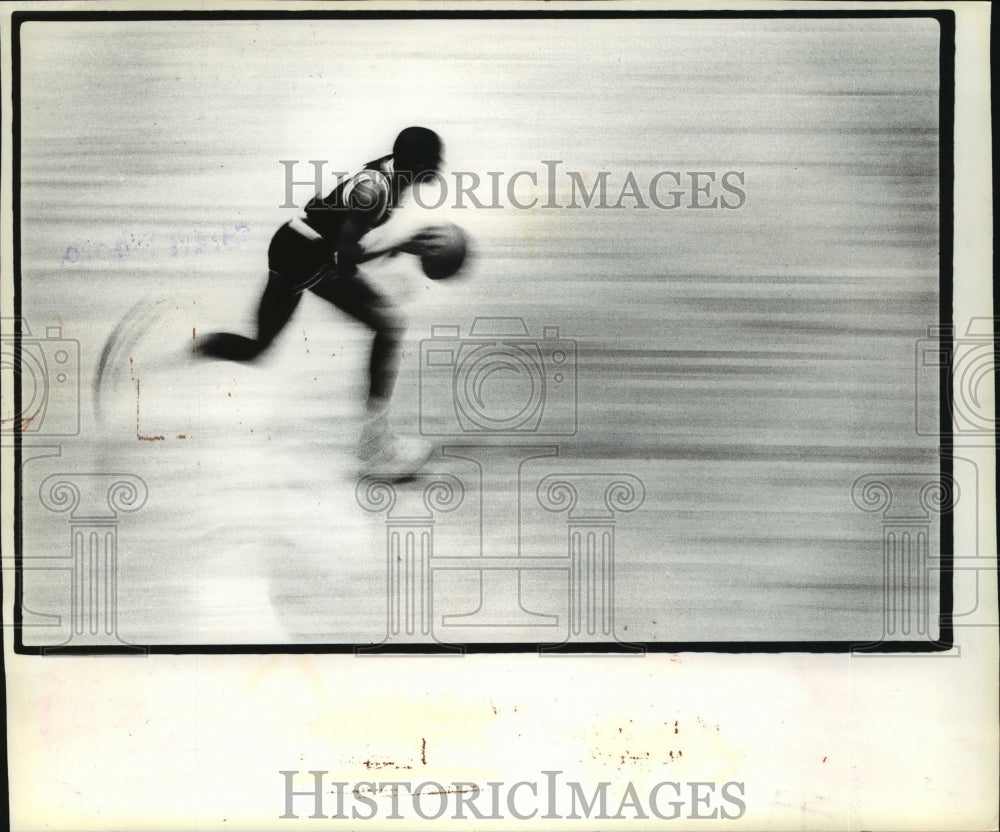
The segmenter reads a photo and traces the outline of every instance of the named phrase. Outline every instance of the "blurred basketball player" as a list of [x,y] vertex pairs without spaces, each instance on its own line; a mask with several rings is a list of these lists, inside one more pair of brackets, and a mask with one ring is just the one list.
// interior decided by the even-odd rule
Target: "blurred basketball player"
[[363,472],[390,474],[403,478],[416,472],[430,455],[431,445],[419,439],[394,436],[389,429],[387,411],[397,372],[405,321],[395,305],[366,281],[356,267],[367,261],[398,252],[431,256],[445,243],[434,228],[424,229],[403,243],[376,248],[364,248],[360,241],[369,231],[387,222],[414,181],[441,168],[443,145],[435,131],[421,127],[407,127],[396,137],[391,154],[367,163],[360,172],[338,184],[328,195],[311,199],[303,213],[278,229],[271,241],[268,253],[269,277],[258,307],[256,336],[252,338],[230,333],[214,333],[195,345],[197,355],[248,363],[263,355],[288,322],[307,289],[366,326],[373,335],[368,368],[367,416],[358,452]]

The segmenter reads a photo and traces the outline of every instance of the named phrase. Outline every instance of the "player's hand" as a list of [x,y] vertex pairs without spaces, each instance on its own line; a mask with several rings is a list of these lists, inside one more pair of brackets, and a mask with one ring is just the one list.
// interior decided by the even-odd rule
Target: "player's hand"
[[397,250],[402,252],[419,256],[440,254],[447,249],[449,239],[441,226],[429,226],[419,231],[408,240],[398,246]]

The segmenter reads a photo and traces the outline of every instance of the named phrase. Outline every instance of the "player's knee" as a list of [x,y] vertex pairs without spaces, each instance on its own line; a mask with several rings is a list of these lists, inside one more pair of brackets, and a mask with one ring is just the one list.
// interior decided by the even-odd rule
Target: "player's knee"
[[406,319],[402,311],[395,307],[387,306],[378,309],[373,319],[373,329],[378,333],[386,337],[391,337],[397,339],[402,338],[406,328]]
[[275,339],[275,334],[264,334],[246,344],[246,352],[247,360],[252,360],[258,357],[271,346]]

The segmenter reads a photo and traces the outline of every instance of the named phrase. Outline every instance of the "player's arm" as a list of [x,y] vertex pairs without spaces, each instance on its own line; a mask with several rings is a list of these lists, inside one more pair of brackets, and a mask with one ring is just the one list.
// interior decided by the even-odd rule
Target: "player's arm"
[[444,230],[446,226],[430,225],[422,228],[397,245],[396,250],[402,253],[406,253],[418,256],[439,254],[447,248],[449,239]]
[[395,252],[395,246],[390,242],[372,245],[370,240],[362,241],[371,230],[382,223],[391,203],[390,181],[379,171],[364,171],[350,182],[344,193],[344,208],[346,215],[338,227],[336,239],[330,241],[332,250],[336,252],[339,263],[359,264]]
[[340,226],[337,239],[333,243],[332,248],[337,254],[337,263],[359,265],[377,258],[401,252],[412,253],[423,253],[411,250],[414,246],[411,238],[397,239],[390,237],[373,235],[362,221],[357,217],[348,216]]
[[394,226],[392,221],[382,224],[390,202],[390,184],[388,178],[378,172],[366,171],[358,176],[350,185],[345,194],[346,215],[339,227],[336,240],[331,242],[339,263],[356,265],[384,256],[400,253],[417,255],[432,254],[444,248],[447,242],[437,226],[426,226],[414,231],[405,224]]
[[438,253],[446,247],[447,241],[439,226],[426,226],[415,229],[409,222],[392,227],[392,222],[384,226],[374,229],[358,240],[357,264],[383,256],[404,253],[419,256]]
[[358,216],[348,214],[339,226],[336,240],[330,241],[332,251],[336,253],[337,262],[342,265],[352,264],[356,265],[367,261],[378,254],[370,253],[362,246],[360,241],[368,231],[368,225]]
[[346,260],[357,265],[384,256],[403,253],[419,256],[437,253],[444,250],[447,244],[447,238],[439,226],[428,226],[415,231],[409,230],[393,233],[381,233],[381,228],[369,232],[358,222],[356,217],[348,217],[341,229],[341,239],[339,243],[340,263]]

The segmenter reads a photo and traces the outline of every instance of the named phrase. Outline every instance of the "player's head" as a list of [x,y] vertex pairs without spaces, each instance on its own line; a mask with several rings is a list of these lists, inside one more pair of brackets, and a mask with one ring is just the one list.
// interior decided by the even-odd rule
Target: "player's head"
[[440,138],[432,129],[416,126],[406,128],[399,133],[393,145],[393,156],[396,171],[410,173],[413,177],[439,170],[443,155],[443,145]]

